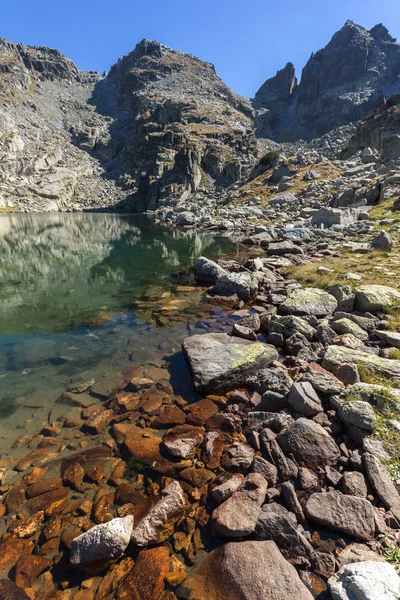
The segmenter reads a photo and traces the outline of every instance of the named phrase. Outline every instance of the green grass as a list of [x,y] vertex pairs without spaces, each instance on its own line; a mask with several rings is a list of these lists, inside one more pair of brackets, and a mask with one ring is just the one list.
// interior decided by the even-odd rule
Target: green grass
[[394,547],[390,548],[386,548],[383,555],[386,561],[394,565],[395,567],[400,568],[400,548]]
[[270,152],[265,153],[261,158],[259,162],[260,165],[264,166],[271,167],[274,161],[278,157],[278,153],[274,151],[270,151]]
[[146,469],[150,467],[150,464],[146,462],[136,458],[132,457],[132,458],[128,459],[126,469],[127,474],[131,477],[135,477],[140,474],[145,473]]

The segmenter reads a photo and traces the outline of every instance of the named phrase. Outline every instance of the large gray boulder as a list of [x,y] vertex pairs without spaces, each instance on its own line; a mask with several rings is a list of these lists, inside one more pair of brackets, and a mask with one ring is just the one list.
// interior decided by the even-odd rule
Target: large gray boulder
[[260,508],[265,500],[268,485],[263,476],[258,473],[250,473],[240,486],[226,501],[213,511],[212,519],[213,523],[213,528],[217,534],[230,538],[236,538],[246,536],[254,532],[256,525]]
[[258,281],[254,274],[242,272],[237,273],[233,272],[220,275],[216,281],[213,290],[214,293],[219,296],[224,296],[228,297],[236,294],[241,299],[247,301],[256,293],[258,285]]
[[295,569],[289,562],[285,560],[276,545],[273,541],[243,541],[226,544],[207,554],[202,561],[198,561],[178,592],[179,596],[191,600],[219,599],[240,600],[313,600],[313,596],[302,582]]
[[280,310],[286,314],[301,315],[311,315],[323,317],[334,312],[337,307],[337,301],[335,297],[328,293],[318,288],[299,288],[294,290],[284,302],[280,306]]
[[360,365],[369,369],[376,374],[395,380],[400,380],[400,360],[382,358],[376,355],[342,346],[337,346],[333,345],[328,347],[323,359],[322,366],[328,370],[335,374],[340,366],[344,364],[355,364]]
[[196,281],[214,284],[219,276],[227,272],[223,268],[213,261],[205,257],[201,256],[196,259],[193,269]]
[[123,518],[115,518],[108,522],[97,525],[91,529],[79,536],[72,541],[70,562],[73,564],[83,564],[87,563],[114,559],[122,555],[129,543],[131,538],[133,523],[133,516],[129,515]]
[[283,432],[277,436],[277,440],[279,445],[286,454],[292,454],[298,463],[308,467],[313,467],[329,465],[334,465],[337,461],[340,455],[340,450],[333,439],[323,427],[311,420],[304,418],[299,418]]
[[194,384],[197,391],[205,393],[229,390],[244,384],[247,378],[268,367],[273,361],[278,359],[278,351],[272,346],[258,342],[252,342],[238,338],[231,337],[226,334],[214,334],[197,335],[187,338],[183,343],[183,350],[193,376]]
[[374,412],[370,404],[361,400],[359,401],[351,401],[345,402],[339,407],[338,412],[339,417],[346,426],[354,426],[370,432],[374,431],[376,424],[376,420]]
[[350,564],[343,566],[334,576],[329,579],[328,584],[331,593],[334,600],[398,600],[400,597],[400,579],[395,569],[392,565],[378,561],[364,561]]
[[315,493],[310,496],[307,502],[305,510],[308,518],[315,523],[331,530],[358,540],[365,541],[369,541],[374,538],[375,526],[374,508],[368,500],[358,497],[345,495],[337,491],[323,493]]
[[353,209],[345,208],[340,209],[338,208],[333,208],[323,207],[313,214],[310,224],[316,227],[324,226],[324,228],[329,228],[334,225],[343,228],[347,227],[358,220],[358,211]]
[[288,397],[289,404],[295,409],[297,413],[301,414],[307,417],[311,417],[317,414],[323,410],[322,403],[310,382],[297,382],[293,384]]
[[354,290],[355,294],[355,305],[356,309],[366,312],[374,312],[382,310],[384,308],[400,302],[400,292],[392,287],[380,285],[363,285],[358,287]]
[[371,485],[387,510],[391,510],[394,515],[400,520],[400,497],[390,474],[386,466],[374,455],[367,452],[363,455],[363,460],[366,473]]

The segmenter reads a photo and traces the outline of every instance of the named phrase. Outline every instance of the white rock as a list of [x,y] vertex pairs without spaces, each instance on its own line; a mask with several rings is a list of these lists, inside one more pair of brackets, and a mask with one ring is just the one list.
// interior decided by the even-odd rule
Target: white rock
[[125,551],[130,541],[133,525],[133,516],[129,515],[123,518],[115,518],[108,522],[94,526],[93,528],[79,536],[72,541],[71,554],[71,564],[78,564],[117,558]]
[[400,596],[400,579],[393,566],[387,563],[372,561],[365,561],[367,562],[352,563],[341,568],[328,582],[334,600],[399,600]]
[[161,498],[157,503],[132,531],[132,541],[139,546],[145,546],[158,541],[160,530],[165,523],[175,514],[179,512],[185,505],[185,498],[181,486],[177,481],[173,481],[162,491]]

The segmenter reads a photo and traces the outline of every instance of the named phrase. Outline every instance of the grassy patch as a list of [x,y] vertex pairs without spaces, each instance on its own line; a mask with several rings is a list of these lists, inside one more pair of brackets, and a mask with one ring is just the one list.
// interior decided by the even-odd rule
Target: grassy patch
[[146,469],[150,467],[151,465],[139,459],[133,458],[128,459],[126,469],[127,474],[131,477],[135,477],[140,474],[144,473]]
[[[388,272],[390,272],[390,285],[394,287],[400,287],[400,262],[391,262],[386,253],[378,252],[373,252],[365,254],[361,254],[348,251],[344,251],[339,258],[326,258],[319,262],[300,265],[293,265],[283,270],[283,274],[290,278],[294,278],[305,285],[324,289],[331,285],[338,283],[348,285],[353,288],[359,285],[369,284],[384,285],[388,285]],[[347,273],[355,273],[362,276],[362,280],[358,281],[344,278]],[[319,266],[322,266],[333,270],[333,272],[318,271]],[[400,310],[395,311],[400,321]]]
[[397,568],[400,568],[400,548],[394,547],[392,548],[386,548],[383,555],[386,561],[392,564]]
[[266,152],[261,158],[259,162],[260,165],[264,166],[271,167],[278,156],[278,153],[274,151],[269,151],[271,152]]

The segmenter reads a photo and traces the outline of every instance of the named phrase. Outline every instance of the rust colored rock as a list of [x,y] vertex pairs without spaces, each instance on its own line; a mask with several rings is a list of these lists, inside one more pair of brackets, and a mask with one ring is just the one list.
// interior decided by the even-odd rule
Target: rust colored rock
[[153,389],[143,395],[144,399],[141,408],[145,413],[152,414],[159,410],[163,402],[164,394],[158,390]]
[[33,498],[47,492],[61,488],[63,484],[62,479],[59,477],[39,481],[38,482],[28,487],[26,491],[27,498]]
[[72,489],[79,490],[82,484],[83,479],[85,472],[81,465],[77,462],[75,462],[68,466],[65,470],[63,474],[63,480],[64,484],[72,488]]
[[[32,513],[33,512],[44,510],[46,515],[57,514],[52,511],[57,511],[57,507],[61,506],[60,502],[65,500],[66,500],[69,494],[69,489],[65,488],[59,488],[45,493],[30,499],[27,503]],[[65,504],[63,501],[61,504]]]
[[162,412],[158,414],[152,422],[152,426],[157,429],[171,426],[182,425],[185,423],[186,415],[181,409],[176,406],[168,405]]
[[19,586],[23,588],[31,587],[34,582],[41,573],[52,565],[52,561],[42,556],[34,555],[22,555],[16,564],[15,573],[15,583]]
[[109,511],[114,502],[114,493],[108,491],[104,488],[100,488],[96,494],[93,501],[92,517],[93,521],[97,524],[103,523],[112,519],[113,515]]
[[24,548],[24,542],[15,535],[11,535],[0,543],[0,575],[9,571],[13,567],[20,557],[22,552]]
[[158,600],[165,587],[164,581],[169,571],[170,566],[169,551],[166,546],[162,546],[155,548],[141,551],[130,573],[123,582],[117,589],[116,596],[117,600]]
[[120,561],[117,565],[103,577],[97,590],[95,596],[95,600],[104,600],[118,585],[121,580],[133,569],[134,563],[133,558],[127,557]]
[[40,433],[44,436],[47,437],[55,437],[60,434],[60,429],[57,427],[53,425],[53,426],[48,425],[43,428],[42,429]]
[[115,502],[119,504],[124,504],[129,503],[136,504],[143,499],[143,495],[133,487],[127,483],[121,483],[117,488],[115,495]]
[[50,555],[55,553],[58,554],[60,543],[60,538],[56,537],[58,538],[53,538],[44,543],[39,549],[39,554],[42,556]]
[[120,393],[116,394],[116,400],[118,409],[123,413],[125,413],[134,410],[138,407],[140,401],[140,397],[138,394],[124,391]]
[[109,484],[117,486],[121,483],[125,475],[126,469],[126,464],[124,461],[120,460],[117,464],[112,472],[108,481]]
[[111,421],[113,417],[113,410],[102,410],[97,412],[89,418],[86,422],[84,426],[86,431],[91,434],[98,434],[102,432],[108,426]]
[[219,467],[223,451],[224,451],[224,443],[222,437],[220,433],[216,431],[211,431],[206,435],[204,448],[202,456],[203,461],[209,469],[215,469]]
[[28,475],[23,478],[24,482],[28,485],[32,485],[36,483],[44,478],[47,472],[47,468],[45,467],[34,467],[29,475]]
[[213,480],[215,476],[213,472],[203,468],[197,469],[192,467],[192,468],[185,469],[180,473],[180,477],[194,487],[199,488]]
[[186,421],[190,424],[197,425],[201,425],[205,424],[208,419],[218,413],[218,407],[215,403],[210,400],[206,398],[190,406],[190,409],[187,415]]
[[44,511],[39,511],[24,523],[15,528],[13,532],[16,535],[21,538],[27,538],[32,536],[38,532],[41,527],[44,520]]
[[96,465],[87,471],[86,476],[90,481],[94,483],[98,483],[103,479],[104,475],[104,466],[102,465]]
[[60,517],[56,515],[56,516],[51,517],[47,523],[43,531],[43,535],[45,539],[46,540],[48,540],[58,537],[60,533],[61,525],[61,521]]
[[191,425],[178,425],[166,433],[163,438],[163,444],[169,454],[174,457],[184,459],[193,457],[196,451],[196,447],[200,445],[203,440],[205,431],[204,433],[204,428]]
[[13,582],[9,580],[2,580],[0,583],[0,598],[3,600],[30,600],[29,596],[25,592],[23,589],[18,586]]
[[35,466],[48,461],[52,459],[57,457],[57,452],[49,452],[49,450],[45,448],[41,448],[43,449],[38,449],[30,453],[21,459],[15,466],[15,470],[20,472],[24,471],[31,466]]
[[21,484],[19,485],[13,486],[6,496],[4,503],[7,509],[8,514],[9,513],[17,511],[24,502],[25,500],[25,493],[26,489],[25,485]]

